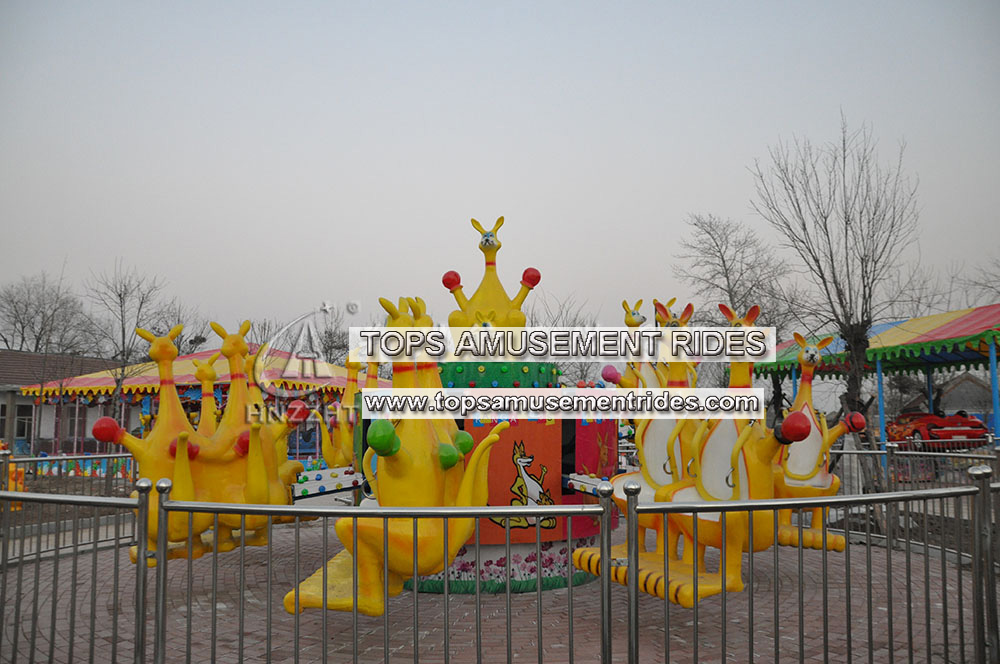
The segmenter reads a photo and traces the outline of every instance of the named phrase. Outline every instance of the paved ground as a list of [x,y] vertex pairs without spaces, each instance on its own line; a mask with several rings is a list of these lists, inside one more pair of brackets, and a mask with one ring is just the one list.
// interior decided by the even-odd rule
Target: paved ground
[[[752,591],[704,600],[696,613],[643,594],[640,599],[639,653],[641,662],[774,661],[776,640],[781,661],[833,661],[889,661],[890,648],[898,661],[972,661],[971,573],[949,561],[944,580],[939,553],[929,557],[872,547],[870,579],[867,570],[868,548],[854,544],[847,553],[826,553],[827,583],[824,587],[824,553],[781,548],[776,568],[773,550],[754,555],[752,580],[749,557],[744,555],[744,577]],[[408,592],[392,600],[386,618],[359,617],[355,633],[352,614],[311,610],[295,618],[282,609],[283,595],[322,564],[322,521],[302,523],[297,574],[294,529],[291,525],[276,526],[269,573],[267,548],[246,548],[241,570],[239,550],[192,561],[174,561],[168,565],[167,662],[234,662],[243,661],[266,662],[270,643],[270,661],[330,662],[351,662],[355,641],[360,662],[414,661],[414,595]],[[10,568],[4,583],[3,627],[0,660],[24,662],[33,661],[129,661],[134,641],[135,574],[126,549],[106,548],[82,553],[76,560],[76,584],[71,584],[74,558],[66,556]],[[475,596],[419,594],[417,634],[420,662],[475,662],[479,650],[485,662],[506,661],[509,646],[514,661],[591,662],[598,660],[601,634],[599,584],[595,582],[574,588],[571,624],[567,589],[542,593],[542,641],[538,642],[536,594],[513,595],[508,615],[505,595],[482,597],[482,632],[477,636]],[[614,661],[624,661],[627,650],[627,589],[614,584],[612,598]],[[148,653],[152,651],[155,569],[150,569],[147,603]],[[340,549],[331,532],[329,556]],[[669,661],[666,657],[664,633],[669,633]],[[958,648],[965,637],[965,658]]]

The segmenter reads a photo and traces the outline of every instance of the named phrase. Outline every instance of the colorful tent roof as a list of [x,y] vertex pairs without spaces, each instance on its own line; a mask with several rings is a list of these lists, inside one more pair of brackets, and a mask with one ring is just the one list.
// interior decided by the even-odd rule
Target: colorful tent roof
[[[269,350],[264,358],[258,360],[258,383],[271,384],[284,389],[304,389],[315,388],[340,391],[346,386],[348,372],[345,368],[324,362],[299,357],[285,351]],[[45,395],[60,394],[111,394],[115,388],[115,373],[108,370],[47,382],[43,385],[28,385],[21,388],[23,394],[38,395],[41,390]],[[129,366],[126,370],[127,377],[122,385],[125,393],[155,393],[160,385],[157,367],[153,361]],[[177,357],[173,364],[175,385],[182,386],[200,384],[195,375],[196,367],[193,361],[206,362],[219,349],[213,349]],[[230,380],[228,365],[224,357],[220,357],[214,364],[218,377],[215,384],[228,384]],[[391,382],[380,378],[380,387],[389,387]],[[257,347],[251,343],[251,352],[256,352]]]
[[[933,370],[955,367],[968,368],[984,366],[988,360],[989,344],[1000,344],[1000,303],[990,305],[873,325],[869,333],[869,347],[866,353],[866,372],[874,372],[876,360],[881,359],[884,373],[920,373],[929,367]],[[848,366],[845,342],[835,335],[821,335],[808,339],[814,343],[826,336],[835,336],[835,340],[821,351],[824,363],[815,370],[817,376],[843,376]],[[775,362],[757,364],[754,371],[759,375],[770,375],[776,373],[784,377],[798,366],[797,356],[800,348],[793,339],[777,345]]]

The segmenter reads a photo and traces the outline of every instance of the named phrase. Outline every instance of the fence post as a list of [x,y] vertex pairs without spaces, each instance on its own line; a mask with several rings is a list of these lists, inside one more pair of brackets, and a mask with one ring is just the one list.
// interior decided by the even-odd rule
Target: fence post
[[134,661],[138,664],[145,662],[146,603],[149,501],[149,495],[152,489],[152,482],[146,478],[142,478],[136,483],[135,487],[138,493],[138,506],[136,520],[136,551],[136,571],[135,630]]
[[968,469],[968,474],[979,490],[974,498],[972,531],[974,619],[974,630],[976,661],[985,662],[997,662],[1000,657],[1000,643],[997,638],[997,618],[995,572],[993,568],[990,532],[990,479],[992,475],[992,467],[985,465],[978,465]]
[[0,475],[0,490],[8,490],[9,470],[11,451],[6,449],[4,450],[0,450],[0,470],[2,470],[2,475]]
[[155,556],[157,571],[155,612],[154,660],[155,664],[164,664],[165,660],[166,638],[166,601],[168,545],[168,514],[164,505],[168,499],[172,486],[170,479],[162,478],[156,482],[156,489],[158,493],[157,545]]
[[628,589],[628,664],[638,664],[639,660],[638,651],[638,638],[639,634],[638,623],[638,567],[639,539],[638,517],[636,513],[636,508],[641,487],[637,481],[629,480],[624,483],[623,489],[627,499],[626,514],[627,531]]
[[[897,490],[898,471],[897,466],[896,453],[898,449],[898,443],[894,442],[887,442],[885,446],[886,454],[886,485],[887,491],[892,492]],[[887,547],[893,550],[895,542],[895,528],[898,520],[896,510],[896,503],[891,503],[886,506],[886,525]]]
[[612,664],[611,621],[611,530],[613,502],[612,497],[614,490],[610,482],[603,481],[598,486],[596,491],[602,508],[600,538],[601,570],[601,663],[606,664]]

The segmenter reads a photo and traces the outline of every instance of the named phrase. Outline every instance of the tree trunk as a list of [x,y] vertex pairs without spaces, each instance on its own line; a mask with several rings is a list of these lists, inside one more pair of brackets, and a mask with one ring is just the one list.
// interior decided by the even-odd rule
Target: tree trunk
[[866,352],[868,348],[868,331],[870,326],[866,324],[856,324],[849,327],[841,333],[847,347],[848,357],[847,387],[845,412],[856,411],[861,411],[863,402],[861,396],[862,383],[865,373],[865,366],[867,361]]
[[769,423],[769,426],[773,427],[775,422],[779,420],[783,410],[784,397],[782,379],[778,373],[771,374],[772,388],[772,411]]

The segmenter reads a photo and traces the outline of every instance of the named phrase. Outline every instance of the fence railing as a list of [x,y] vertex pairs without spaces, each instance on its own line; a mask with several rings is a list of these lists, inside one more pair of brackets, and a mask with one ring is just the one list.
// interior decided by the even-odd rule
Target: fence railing
[[[0,640],[0,661],[421,661],[586,661],[765,660],[996,662],[999,656],[995,544],[1000,513],[1000,486],[987,465],[970,468],[967,486],[805,499],[728,502],[638,503],[638,487],[627,486],[626,527],[612,530],[611,484],[601,485],[599,504],[548,506],[405,508],[258,506],[171,501],[169,481],[156,483],[156,507],[150,507],[150,482],[141,480],[134,499],[1,492],[0,606],[4,607]],[[382,533],[382,549],[421,558],[437,544],[442,559],[449,548],[447,523],[476,518],[474,534],[467,545],[476,570],[474,588],[458,592],[459,562],[443,567],[438,593],[425,593],[428,570],[413,569],[414,583],[404,590],[393,576],[388,555],[374,561],[346,555],[347,568],[336,568],[337,553],[358,550],[359,527]],[[663,526],[686,524],[685,539],[709,544],[703,556],[656,557],[639,519],[659,516]],[[574,518],[598,521],[599,577],[580,586],[573,570]],[[59,511],[61,518],[78,524],[47,547],[37,544],[43,528],[31,529],[39,505]],[[479,518],[503,521],[504,542],[492,547],[503,556],[488,567]],[[359,605],[358,586],[374,578],[386,609],[379,616],[366,615]],[[236,551],[219,551],[219,519],[236,514],[241,520]],[[82,546],[83,531],[106,527],[97,518],[80,527],[84,519],[101,509],[116,513],[109,545],[94,535]],[[300,584],[315,569],[321,590],[318,609],[304,613]],[[512,570],[531,556],[536,582],[526,593],[512,587]],[[195,557],[193,520],[208,513],[212,521],[204,557]],[[529,544],[511,544],[512,520],[524,518],[535,537]],[[250,547],[246,518],[266,519],[264,545]],[[554,564],[565,565],[564,590],[546,589],[543,574]],[[550,544],[542,541],[542,523],[551,518],[565,519],[566,529]],[[334,519],[351,523],[349,547],[330,535]],[[187,520],[187,540],[170,545],[167,525]],[[149,510],[156,509],[157,547],[146,550]],[[495,569],[502,582],[496,593],[484,590],[484,569]],[[419,540],[423,525],[442,525],[441,535]],[[832,515],[814,528],[806,516],[813,509]],[[147,562],[155,566],[155,588],[147,590]],[[690,609],[673,603],[683,595],[694,598]],[[346,591],[347,605],[326,608]],[[740,524],[758,524],[738,538]],[[134,510],[134,529],[121,528]],[[727,546],[711,547],[712,532]]]
[[79,495],[111,497],[128,495],[133,489],[138,477],[138,466],[130,453],[19,457],[13,457],[6,451],[0,451],[0,476],[6,480],[12,467],[23,472],[24,490],[36,493],[55,493],[63,495]]

